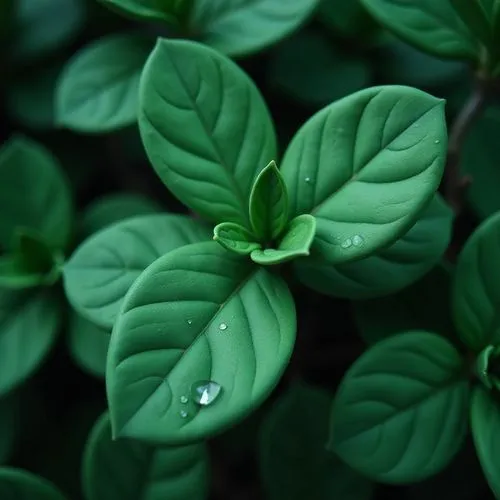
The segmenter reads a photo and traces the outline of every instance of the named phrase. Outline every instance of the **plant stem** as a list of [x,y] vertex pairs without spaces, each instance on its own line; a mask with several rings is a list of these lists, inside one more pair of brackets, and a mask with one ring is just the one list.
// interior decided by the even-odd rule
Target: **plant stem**
[[452,126],[449,139],[445,179],[444,192],[445,198],[452,208],[457,216],[460,214],[463,208],[465,191],[471,182],[470,176],[462,176],[460,167],[461,155],[464,142],[467,135],[471,127],[480,115],[486,102],[487,94],[486,80],[478,79],[475,89],[462,109]]

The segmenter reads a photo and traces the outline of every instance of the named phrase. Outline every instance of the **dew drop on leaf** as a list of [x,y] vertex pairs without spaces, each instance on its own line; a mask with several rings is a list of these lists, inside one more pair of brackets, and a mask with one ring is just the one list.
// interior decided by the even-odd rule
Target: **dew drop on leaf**
[[187,411],[183,410],[180,412],[180,416],[183,418],[187,418],[188,414]]
[[353,244],[353,243],[352,239],[349,238],[342,242],[341,246],[343,249],[347,249],[351,247]]
[[354,246],[359,247],[363,245],[364,243],[364,238],[360,235],[355,235],[352,239],[352,243]]
[[188,397],[183,395],[183,396],[180,397],[180,401],[182,404],[186,404],[188,401]]
[[221,394],[222,388],[218,383],[211,381],[199,381],[192,385],[191,393],[194,401],[201,406],[207,406],[213,403],[217,398]]
[[187,320],[188,325],[192,325],[192,320],[190,319]]
[[227,329],[227,325],[226,323],[222,323],[219,325],[219,329],[223,331]]

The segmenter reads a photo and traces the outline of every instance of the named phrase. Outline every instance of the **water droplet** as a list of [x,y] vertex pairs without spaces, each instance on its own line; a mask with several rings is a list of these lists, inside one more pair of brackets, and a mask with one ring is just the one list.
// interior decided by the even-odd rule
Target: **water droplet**
[[349,238],[342,242],[341,246],[343,249],[347,249],[351,247],[353,244],[353,243],[352,239]]
[[435,140],[435,142],[434,140],[435,144],[439,144],[440,142],[440,140]]
[[306,177],[305,180],[306,183],[310,183],[311,182],[311,178],[310,177]]
[[364,238],[360,235],[356,235],[352,238],[352,242],[354,246],[359,247],[363,245],[364,243]]
[[188,397],[184,395],[180,397],[180,401],[183,405],[184,404],[188,403]]
[[181,410],[183,411],[180,411],[180,416],[183,418],[187,418],[188,414],[185,410]]
[[207,406],[213,403],[220,394],[221,394],[222,388],[219,384],[213,381],[200,381],[192,385],[191,391],[194,401],[198,404],[202,406]]
[[227,328],[228,327],[226,323],[222,323],[219,325],[219,329],[222,331],[226,330]]
[[190,319],[187,320],[188,325],[192,325],[192,320]]

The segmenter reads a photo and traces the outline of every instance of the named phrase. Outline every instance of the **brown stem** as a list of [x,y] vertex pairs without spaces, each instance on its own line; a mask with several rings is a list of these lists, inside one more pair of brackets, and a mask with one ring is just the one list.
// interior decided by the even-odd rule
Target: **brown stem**
[[486,102],[487,94],[487,85],[485,80],[478,80],[477,84],[473,92],[459,114],[452,126],[448,146],[448,151],[445,178],[444,194],[446,199],[454,211],[457,216],[463,210],[465,190],[471,182],[470,176],[462,176],[460,166],[461,155],[464,142],[467,134],[473,124],[480,115]]

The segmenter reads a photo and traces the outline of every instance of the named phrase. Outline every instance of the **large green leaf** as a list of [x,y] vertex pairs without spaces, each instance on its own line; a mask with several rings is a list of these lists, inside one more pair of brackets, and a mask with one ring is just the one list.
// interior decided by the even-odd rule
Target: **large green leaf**
[[420,330],[426,330],[445,336],[451,340],[456,340],[455,332],[450,310],[445,304],[451,292],[451,278],[450,271],[441,263],[420,280],[396,294],[389,295],[382,298],[353,302],[354,318],[360,334],[367,343],[371,344],[405,331]]
[[498,465],[500,458],[500,405],[492,392],[488,392],[484,387],[476,387],[473,392],[471,404],[471,424],[472,432],[477,453],[486,478],[496,498],[500,498],[500,475],[498,469]]
[[[448,246],[451,237],[453,216],[452,212],[438,194],[420,216],[420,218],[408,232],[389,247],[363,259],[335,266],[314,252],[314,245],[310,257],[297,261],[295,268],[296,273],[301,282],[321,293],[333,296],[354,299],[365,299],[379,297],[393,293],[413,283],[422,277],[440,260]],[[354,246],[362,242],[355,237],[350,240],[350,245]]]
[[97,199],[87,206],[82,215],[79,226],[79,237],[82,239],[113,223],[136,216],[151,214],[162,211],[162,208],[153,200],[145,196],[139,194],[123,192],[119,192],[109,194]]
[[65,500],[63,494],[50,482],[42,478],[24,470],[6,467],[0,467],[0,497],[3,500]]
[[109,330],[101,328],[94,324],[83,318],[75,312],[71,311],[69,322],[68,344],[69,350],[75,362],[85,371],[92,375],[104,379],[106,367],[106,362],[111,333]]
[[181,246],[211,239],[210,229],[193,219],[179,215],[152,214],[128,219],[108,226],[91,236],[78,247],[64,267],[64,286],[69,301],[79,314],[103,328],[111,329],[128,289],[143,270],[159,257]]
[[25,291],[19,292],[8,290],[0,290],[0,397],[13,389],[26,380],[39,366],[47,355],[55,340],[60,327],[61,319],[61,305],[57,297],[48,290]]
[[202,500],[208,498],[208,485],[209,479],[207,446],[202,442],[181,447],[153,447],[136,441],[123,439],[113,442],[109,414],[105,413],[96,423],[90,435],[85,449],[83,461],[83,487],[86,500]]
[[[289,360],[294,344],[296,323],[293,299],[284,281],[262,268],[254,266],[250,261],[224,249],[214,241],[184,247],[162,257],[149,266],[131,288],[126,297],[112,334],[106,374],[108,397],[114,434],[167,444],[183,444],[211,436],[242,419],[265,399],[277,383]],[[204,393],[209,402],[215,397],[211,405],[197,404],[197,392]]]
[[456,328],[461,339],[469,348],[478,351],[490,344],[495,345],[500,342],[500,311],[498,306],[500,302],[500,262],[498,258],[500,254],[500,212],[488,218],[480,225],[466,243],[458,259],[452,293],[452,310]]
[[13,137],[0,150],[0,247],[8,248],[12,243],[16,229],[22,227],[36,230],[52,248],[62,249],[68,244],[72,228],[72,203],[70,190],[65,177],[58,162],[54,156],[42,146],[29,139],[22,137]]
[[85,23],[86,8],[84,0],[16,0],[14,10],[12,46],[6,52],[14,61],[30,62],[35,59],[45,56],[63,47],[74,40]]
[[56,99],[56,122],[60,126],[83,132],[109,132],[129,125],[137,121],[139,91],[139,80],[146,60],[152,49],[153,43],[149,38],[135,34],[112,34],[96,40],[79,51],[71,58],[62,72],[58,84]]
[[317,232],[312,251],[317,257],[334,264],[355,260],[368,256],[392,243],[400,237],[415,223],[420,213],[431,200],[440,183],[445,163],[447,136],[444,112],[444,102],[416,89],[399,86],[387,86],[366,89],[334,103],[316,114],[299,130],[286,151],[281,170],[288,188],[292,215],[310,213],[317,218]]
[[[316,30],[302,31],[278,45],[271,55],[269,71],[269,82],[272,87],[281,92],[285,93],[298,102],[319,108],[368,86],[371,78],[369,63],[355,54],[346,54],[336,47],[326,35]],[[351,5],[352,1],[341,3]]]
[[141,82],[139,122],[143,142],[151,163],[164,183],[181,201],[200,214],[217,222],[236,222],[249,227],[248,208],[251,188],[258,173],[272,160],[276,158],[276,140],[272,121],[267,108],[257,88],[243,71],[226,57],[203,45],[186,41],[160,40],[146,64]]
[[244,56],[258,51],[284,38],[306,21],[318,4],[320,0],[297,0],[285,2],[281,0],[198,0],[194,2],[190,20],[190,31],[195,34],[197,39],[221,52],[231,56]]
[[363,4],[376,19],[384,26],[409,43],[425,51],[440,57],[467,59],[475,60],[479,53],[479,44],[460,18],[449,0],[362,0]]
[[381,482],[404,483],[420,481],[444,469],[460,447],[466,432],[469,397],[469,388],[465,370],[465,361],[448,341],[436,335],[420,331],[401,334],[377,343],[358,359],[345,375],[335,398],[331,419],[331,436],[329,445],[344,461],[364,474]]
[[328,430],[328,421],[332,397],[328,393],[299,381],[293,385],[273,406],[263,421],[260,431],[260,470],[268,500],[323,500],[328,499],[351,500],[368,500],[372,497],[373,483],[354,471],[325,449]]

